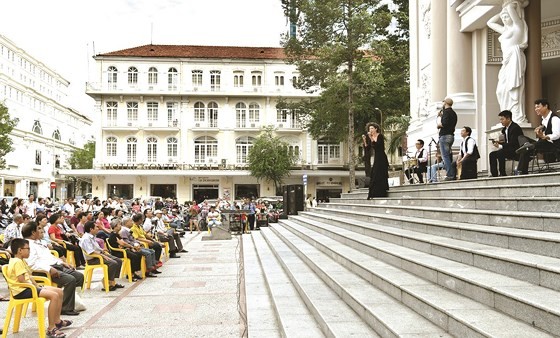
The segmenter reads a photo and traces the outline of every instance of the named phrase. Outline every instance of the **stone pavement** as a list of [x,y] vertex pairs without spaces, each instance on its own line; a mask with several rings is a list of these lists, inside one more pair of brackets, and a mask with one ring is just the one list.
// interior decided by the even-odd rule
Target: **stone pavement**
[[[187,233],[183,239],[188,253],[182,253],[181,258],[168,260],[161,269],[162,273],[157,277],[131,283],[121,278],[117,281],[126,287],[107,294],[101,291],[101,274],[94,273],[94,282],[91,290],[85,290],[81,295],[88,308],[78,316],[62,316],[74,321],[73,327],[65,330],[67,337],[237,337],[243,336],[245,326],[238,311],[238,293],[237,258],[241,249],[236,235],[231,240],[215,241],[201,241],[202,235]],[[20,333],[11,334],[12,323],[8,337],[37,337],[37,320],[34,313],[21,321]],[[8,302],[0,302],[1,321],[3,325]],[[3,280],[0,284],[0,295],[7,295],[7,285]]]

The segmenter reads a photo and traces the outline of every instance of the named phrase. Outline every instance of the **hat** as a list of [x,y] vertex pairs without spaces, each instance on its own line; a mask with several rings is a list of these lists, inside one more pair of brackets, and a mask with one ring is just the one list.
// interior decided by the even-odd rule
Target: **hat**
[[157,210],[153,213],[158,214],[162,214],[162,211],[161,210]]
[[450,106],[454,105],[453,104],[453,100],[451,98],[447,97],[442,101],[442,102]]

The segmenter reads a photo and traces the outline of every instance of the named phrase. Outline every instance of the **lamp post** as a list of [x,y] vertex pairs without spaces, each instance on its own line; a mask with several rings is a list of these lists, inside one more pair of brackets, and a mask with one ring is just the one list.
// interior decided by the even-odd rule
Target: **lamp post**
[[377,107],[375,107],[374,110],[378,111],[380,115],[380,122],[381,132],[385,131],[384,130],[383,125],[383,112]]

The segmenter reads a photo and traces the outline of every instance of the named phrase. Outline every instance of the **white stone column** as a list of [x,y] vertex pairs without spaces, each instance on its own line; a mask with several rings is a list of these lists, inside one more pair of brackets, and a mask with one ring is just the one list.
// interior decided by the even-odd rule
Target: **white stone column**
[[447,61],[446,65],[447,85],[447,95],[452,96],[459,93],[473,93],[473,78],[472,74],[473,70],[472,53],[472,34],[469,32],[464,33],[460,32],[460,28],[461,24],[459,14],[456,10],[457,5],[447,6],[447,30],[446,41]]
[[447,37],[447,13],[446,9],[448,1],[436,0],[431,2],[431,37],[432,59],[431,63],[432,75],[432,102],[440,102],[447,94],[446,75],[447,67],[447,56],[451,51],[446,47]]

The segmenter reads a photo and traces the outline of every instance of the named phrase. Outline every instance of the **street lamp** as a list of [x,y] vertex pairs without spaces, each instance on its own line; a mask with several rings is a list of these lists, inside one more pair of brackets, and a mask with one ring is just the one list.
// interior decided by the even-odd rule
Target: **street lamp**
[[384,131],[383,124],[383,112],[377,107],[375,107],[374,110],[378,111],[380,114],[380,125],[382,133]]

